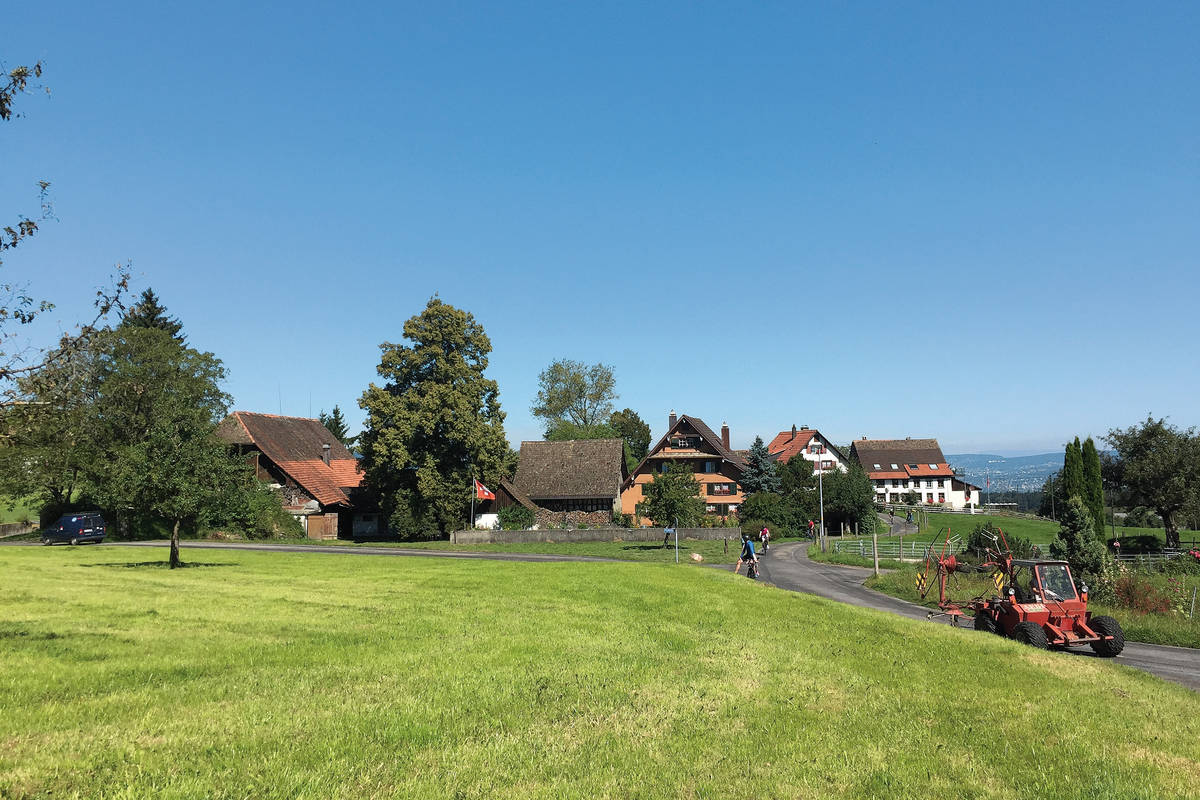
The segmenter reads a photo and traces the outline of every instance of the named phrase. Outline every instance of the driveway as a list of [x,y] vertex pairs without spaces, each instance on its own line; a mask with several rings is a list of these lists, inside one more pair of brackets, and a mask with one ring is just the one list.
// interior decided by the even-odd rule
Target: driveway
[[[762,578],[780,588],[813,594],[841,602],[896,614],[916,620],[928,620],[929,609],[866,588],[863,583],[872,573],[871,569],[827,564],[811,561],[807,556],[807,543],[778,545],[760,560]],[[1200,690],[1200,650],[1185,648],[1129,642],[1120,656],[1112,659],[1118,663],[1141,669],[1196,690]],[[1089,649],[1071,652],[1070,657],[1097,657]],[[941,617],[933,620],[948,625],[948,619]]]

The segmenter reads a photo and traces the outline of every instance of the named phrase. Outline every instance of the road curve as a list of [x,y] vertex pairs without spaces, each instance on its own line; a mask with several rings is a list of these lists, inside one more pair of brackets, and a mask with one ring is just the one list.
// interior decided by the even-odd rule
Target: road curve
[[[871,569],[827,564],[811,561],[807,556],[807,543],[774,546],[760,562],[762,579],[784,589],[812,594],[850,604],[897,614],[916,620],[928,620],[929,609],[866,588],[863,583],[871,573]],[[1200,650],[1195,649],[1129,642],[1115,662],[1141,669],[1195,690],[1200,690]],[[1071,657],[1098,657],[1088,648],[1072,652]],[[948,625],[948,619],[941,617],[934,620]]]

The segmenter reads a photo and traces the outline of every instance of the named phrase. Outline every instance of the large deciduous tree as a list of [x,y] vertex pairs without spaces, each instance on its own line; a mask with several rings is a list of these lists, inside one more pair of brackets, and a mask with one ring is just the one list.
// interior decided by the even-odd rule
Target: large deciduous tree
[[865,527],[875,513],[874,501],[875,491],[868,475],[857,462],[852,461],[845,473],[835,469],[824,473],[822,477],[825,519],[827,528],[835,528],[844,523],[852,528],[856,524]]
[[705,511],[705,504],[700,495],[700,485],[687,465],[681,464],[670,464],[666,472],[657,472],[650,483],[643,485],[644,500],[636,506],[638,514],[653,521],[656,525],[669,526],[677,523],[686,528],[700,523]]
[[1116,476],[1134,504],[1151,507],[1163,520],[1167,547],[1179,547],[1178,515],[1195,500],[1200,488],[1200,441],[1194,428],[1181,430],[1149,415],[1143,423],[1125,429],[1117,428],[1111,429],[1105,439],[1116,452],[1119,463]]
[[539,374],[539,389],[536,401],[531,409],[533,415],[543,421],[548,431],[563,421],[582,427],[594,426],[608,421],[613,410],[612,401],[617,398],[612,367],[599,363],[589,366],[577,361],[562,359],[553,362]]
[[433,297],[422,312],[405,323],[402,335],[411,344],[382,343],[382,359],[377,369],[384,385],[371,384],[358,403],[368,414],[361,442],[366,480],[380,495],[394,531],[407,535],[429,534],[433,525],[443,533],[464,524],[468,511],[472,476],[487,482],[505,473],[509,460],[496,382],[484,376],[492,343],[473,315]]
[[179,537],[181,526],[197,528],[215,519],[219,510],[228,505],[228,495],[245,484],[246,464],[232,455],[215,434],[218,422],[227,414],[230,398],[219,388],[227,373],[215,355],[186,347],[168,331],[156,328],[120,327],[99,336],[94,373],[95,396],[94,429],[99,452],[93,463],[97,470],[89,478],[89,494],[103,507],[130,511],[136,515],[153,515],[165,520],[171,528],[170,567],[180,566]]
[[780,493],[781,485],[775,463],[771,458],[762,438],[758,436],[754,440],[746,460],[746,466],[739,481],[747,495],[761,492]]
[[647,454],[651,439],[650,427],[636,412],[629,408],[613,412],[609,420],[609,424],[625,442],[625,455],[628,468],[632,472]]

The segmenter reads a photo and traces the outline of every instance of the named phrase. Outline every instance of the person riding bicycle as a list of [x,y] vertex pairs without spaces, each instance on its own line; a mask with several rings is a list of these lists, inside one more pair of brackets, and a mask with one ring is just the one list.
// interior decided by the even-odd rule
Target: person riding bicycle
[[734,571],[737,574],[742,564],[746,562],[749,575],[751,564],[757,569],[758,560],[755,554],[754,546],[749,534],[743,531],[742,536],[742,549]]

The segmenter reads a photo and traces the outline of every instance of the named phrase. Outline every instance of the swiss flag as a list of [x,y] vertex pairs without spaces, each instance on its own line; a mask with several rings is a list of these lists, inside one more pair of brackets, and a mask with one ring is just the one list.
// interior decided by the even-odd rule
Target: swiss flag
[[477,499],[484,500],[495,500],[496,498],[494,493],[485,486],[478,480],[474,478],[474,485]]

